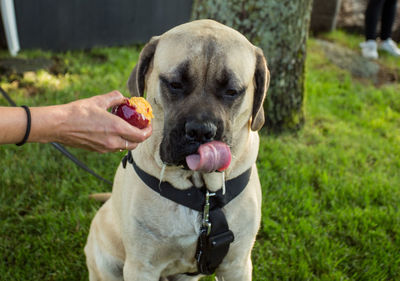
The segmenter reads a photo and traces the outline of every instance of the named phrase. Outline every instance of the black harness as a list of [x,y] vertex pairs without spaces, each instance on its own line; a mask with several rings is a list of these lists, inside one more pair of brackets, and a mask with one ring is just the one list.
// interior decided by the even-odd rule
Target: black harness
[[202,213],[202,223],[195,256],[198,272],[185,274],[192,275],[202,274],[209,275],[213,274],[228,252],[230,244],[234,241],[234,234],[229,228],[225,215],[222,208],[242,192],[248,183],[252,169],[249,169],[242,174],[235,178],[225,182],[226,191],[223,195],[221,189],[214,193],[209,192],[206,187],[198,188],[193,186],[184,190],[177,189],[167,182],[159,182],[159,179],[148,174],[137,166],[133,159],[131,152],[129,151],[122,161],[123,167],[126,167],[127,162],[131,163],[136,173],[145,184],[159,194],[164,197],[184,206]]

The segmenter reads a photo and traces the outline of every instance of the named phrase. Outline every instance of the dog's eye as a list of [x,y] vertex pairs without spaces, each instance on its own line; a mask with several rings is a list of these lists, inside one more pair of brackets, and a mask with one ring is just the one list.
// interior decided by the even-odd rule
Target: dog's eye
[[166,77],[160,76],[160,79],[165,88],[167,89],[170,95],[175,96],[179,96],[183,93],[184,89],[185,88],[183,83],[174,79],[175,80],[170,79],[172,80],[167,79]]
[[182,83],[176,82],[171,82],[170,81],[169,86],[172,90],[182,90],[183,88],[183,87]]
[[238,95],[238,92],[236,90],[232,89],[227,89],[229,90],[226,90],[224,95],[227,97],[234,97]]

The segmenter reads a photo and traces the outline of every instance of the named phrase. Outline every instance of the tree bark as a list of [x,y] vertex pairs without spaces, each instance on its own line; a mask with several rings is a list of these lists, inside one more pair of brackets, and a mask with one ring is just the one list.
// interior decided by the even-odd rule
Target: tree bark
[[312,6],[312,0],[194,0],[192,19],[210,18],[232,27],[242,33],[254,44],[262,48],[267,59],[271,75],[271,82],[264,108],[266,113],[266,127],[271,131],[278,132],[284,130],[298,129],[303,125],[304,121],[303,103],[304,97],[306,46]]

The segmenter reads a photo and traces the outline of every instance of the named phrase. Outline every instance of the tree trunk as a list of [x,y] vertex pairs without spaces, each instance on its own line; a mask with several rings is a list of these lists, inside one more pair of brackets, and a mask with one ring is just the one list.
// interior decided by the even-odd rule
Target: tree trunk
[[314,0],[313,3],[310,24],[310,31],[314,33],[329,32],[333,31],[336,27],[337,20],[341,4],[341,0]]
[[267,59],[271,75],[271,82],[264,108],[266,113],[266,127],[271,131],[278,131],[300,128],[304,122],[303,102],[304,92],[306,47],[312,4],[312,0],[194,0],[192,19],[211,18],[234,28],[242,33],[254,44],[262,48]]

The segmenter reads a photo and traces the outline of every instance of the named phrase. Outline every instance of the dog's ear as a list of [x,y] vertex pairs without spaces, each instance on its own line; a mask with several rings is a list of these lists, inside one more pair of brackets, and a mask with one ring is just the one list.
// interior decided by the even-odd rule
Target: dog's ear
[[254,97],[252,113],[251,129],[254,131],[257,131],[261,129],[265,121],[264,111],[263,109],[263,105],[268,87],[269,87],[270,75],[265,58],[263,52],[260,48],[256,48],[256,65],[254,77],[255,85]]
[[145,45],[140,54],[138,62],[131,73],[127,83],[128,89],[132,96],[144,96],[145,87],[146,75],[151,65],[154,55],[159,39],[159,37],[152,37],[150,41]]

